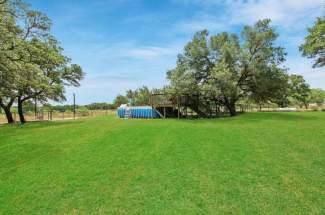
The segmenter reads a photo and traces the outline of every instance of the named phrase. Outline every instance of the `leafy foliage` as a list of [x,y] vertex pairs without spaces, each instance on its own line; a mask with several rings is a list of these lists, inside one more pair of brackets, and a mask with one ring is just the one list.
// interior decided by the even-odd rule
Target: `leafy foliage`
[[104,110],[113,109],[114,107],[114,105],[109,103],[92,103],[87,105],[86,104],[87,109],[92,110]]
[[312,89],[311,91],[310,98],[310,102],[315,103],[319,106],[322,106],[324,104],[325,100],[325,91],[321,89]]
[[309,86],[301,75],[292,75],[289,77],[289,81],[291,88],[291,96],[299,103],[304,105],[307,110],[308,106],[308,105],[310,101],[310,95],[311,91],[310,86]]
[[116,108],[120,106],[122,104],[126,104],[128,103],[128,99],[127,97],[122,95],[118,95],[118,97],[117,95],[113,102],[114,107]]
[[183,54],[179,55],[176,68],[167,72],[167,77],[170,82],[170,87],[176,92],[194,94],[198,93],[225,106],[229,111],[232,116],[236,114],[235,104],[240,100],[247,97],[251,97],[258,101],[263,101],[275,99],[278,94],[287,84],[285,70],[279,66],[284,62],[286,53],[282,47],[275,46],[274,43],[278,36],[274,29],[270,25],[270,20],[266,19],[257,22],[254,26],[245,26],[243,30],[240,38],[234,34],[229,34],[225,32],[215,35],[209,37],[208,31],[204,30],[195,34],[192,40],[185,46]]
[[314,26],[308,29],[309,34],[305,39],[305,43],[300,46],[300,50],[302,51],[303,56],[305,56],[309,58],[315,58],[315,61],[313,67],[321,67],[325,66],[325,16],[318,18],[317,19],[314,25]]
[[149,105],[150,101],[150,96],[152,92],[151,92],[147,86],[143,86],[143,87],[137,89],[133,91],[134,90],[129,90],[126,92],[126,96],[128,99],[130,104],[133,105],[137,106],[144,105]]
[[21,122],[25,122],[23,114],[23,103],[31,99],[37,98],[40,102],[47,102],[48,100],[61,101],[65,101],[65,86],[73,86],[78,87],[84,75],[81,67],[75,64],[71,64],[71,60],[62,54],[63,50],[56,39],[50,34],[51,22],[47,16],[41,12],[32,10],[25,4],[18,0],[4,0],[0,2],[0,40],[1,38],[0,47],[0,105],[7,113],[8,122],[12,122],[10,119],[10,108],[15,100],[17,100],[19,113]]

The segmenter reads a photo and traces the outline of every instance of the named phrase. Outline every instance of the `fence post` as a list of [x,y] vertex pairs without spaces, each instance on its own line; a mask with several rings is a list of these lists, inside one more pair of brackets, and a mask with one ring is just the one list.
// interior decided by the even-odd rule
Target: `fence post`
[[166,118],[166,106],[164,106],[164,118]]
[[73,93],[73,117],[75,121],[76,110],[75,97],[75,93]]

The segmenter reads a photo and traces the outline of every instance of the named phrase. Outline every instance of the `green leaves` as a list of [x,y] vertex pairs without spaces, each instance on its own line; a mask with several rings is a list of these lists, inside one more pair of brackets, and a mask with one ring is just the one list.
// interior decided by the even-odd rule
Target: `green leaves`
[[258,21],[254,26],[245,26],[242,33],[242,37],[244,41],[243,48],[244,46],[244,55],[247,59],[246,60],[251,63],[258,64],[272,64],[279,65],[284,62],[286,53],[284,52],[284,48],[274,46],[274,43],[278,36],[274,28],[270,26],[271,20],[267,19]]
[[300,46],[300,51],[302,51],[302,55],[307,57],[310,58],[315,58],[315,63],[314,61],[313,67],[321,67],[325,66],[325,16],[318,18],[317,19],[314,26],[308,29],[309,33],[309,34],[305,39],[304,43]]
[[200,79],[193,68],[192,71],[189,66],[184,60],[180,59],[179,60],[176,68],[167,72],[167,78],[170,82],[172,89],[173,93],[185,93],[183,94],[197,92],[198,88],[197,84],[197,80]]
[[144,86],[135,90],[131,90],[131,89],[126,92],[126,98],[129,100],[125,103],[122,104],[131,103],[131,105],[139,106],[142,105],[149,105],[150,103],[150,96],[152,92],[147,86]]
[[78,87],[85,74],[80,66],[75,64],[71,64],[71,60],[63,54],[63,49],[55,38],[50,35],[51,21],[46,15],[38,11],[32,10],[24,4],[18,0],[8,0],[0,3],[0,84],[0,99],[5,100],[4,98],[17,99],[19,105],[21,105],[19,101],[24,102],[36,97],[42,102],[50,100],[61,101],[65,100],[65,86],[73,86]]
[[308,105],[310,101],[310,95],[311,91],[310,86],[309,86],[301,75],[290,75],[289,79],[289,83],[292,91],[291,95],[297,102],[301,103],[307,108]]
[[114,99],[113,103],[115,108],[119,107],[121,104],[126,104],[128,103],[128,99],[124,96],[123,95],[119,95]]
[[310,100],[312,103],[316,103],[318,106],[322,106],[324,104],[325,100],[325,91],[321,89],[312,89],[311,92],[310,96]]
[[76,64],[73,64],[69,67],[65,67],[62,73],[62,78],[66,84],[70,86],[78,87],[80,86],[80,82],[83,78],[85,74],[80,66]]
[[[230,111],[234,111],[234,106],[238,100],[250,95],[259,100],[269,100],[277,96],[272,93],[266,93],[269,91],[275,92],[286,87],[287,82],[285,70],[279,67],[284,62],[286,53],[282,47],[275,46],[274,43],[278,36],[274,28],[270,26],[270,20],[266,19],[258,21],[254,26],[245,26],[241,34],[241,39],[236,35],[225,32],[210,36],[206,30],[196,33],[191,41],[185,46],[184,53],[179,56],[176,68],[167,72],[167,78],[170,82],[171,87],[177,93],[199,93],[227,107]],[[285,80],[283,81],[273,82],[275,80]],[[265,86],[261,83],[267,83]]]

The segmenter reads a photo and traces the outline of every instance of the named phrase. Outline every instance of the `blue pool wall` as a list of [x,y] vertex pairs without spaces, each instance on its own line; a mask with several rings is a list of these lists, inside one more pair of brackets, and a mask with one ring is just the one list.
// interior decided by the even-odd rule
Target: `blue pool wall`
[[121,107],[117,109],[117,113],[118,117],[123,118],[124,118],[126,113],[126,109],[130,109],[131,113],[131,118],[160,118],[160,116],[156,110],[149,106],[141,106],[137,107]]

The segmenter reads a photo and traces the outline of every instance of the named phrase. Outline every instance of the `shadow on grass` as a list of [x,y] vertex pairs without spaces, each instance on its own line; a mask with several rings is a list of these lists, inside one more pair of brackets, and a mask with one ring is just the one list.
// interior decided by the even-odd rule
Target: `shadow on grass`
[[13,128],[28,129],[41,128],[50,127],[54,127],[70,125],[75,125],[83,123],[85,121],[79,120],[67,120],[65,121],[31,121],[27,122],[24,124],[19,123],[11,124],[4,124],[0,126],[0,128]]
[[253,121],[271,120],[290,121],[296,121],[301,120],[305,121],[308,120],[308,121],[317,119],[318,118],[314,113],[302,112],[259,112],[255,113],[247,113],[241,118],[243,119]]
[[[238,113],[236,116],[232,117],[228,116],[230,115],[224,115],[219,117],[209,118],[199,118],[181,119],[181,121],[191,123],[199,123],[220,122],[224,123],[229,122],[236,122],[240,123],[247,122],[258,122],[271,120],[282,121],[310,121],[320,118],[314,113],[310,112],[259,112],[256,112],[252,113]],[[319,115],[322,113],[318,113]],[[325,113],[324,116],[325,118]]]

